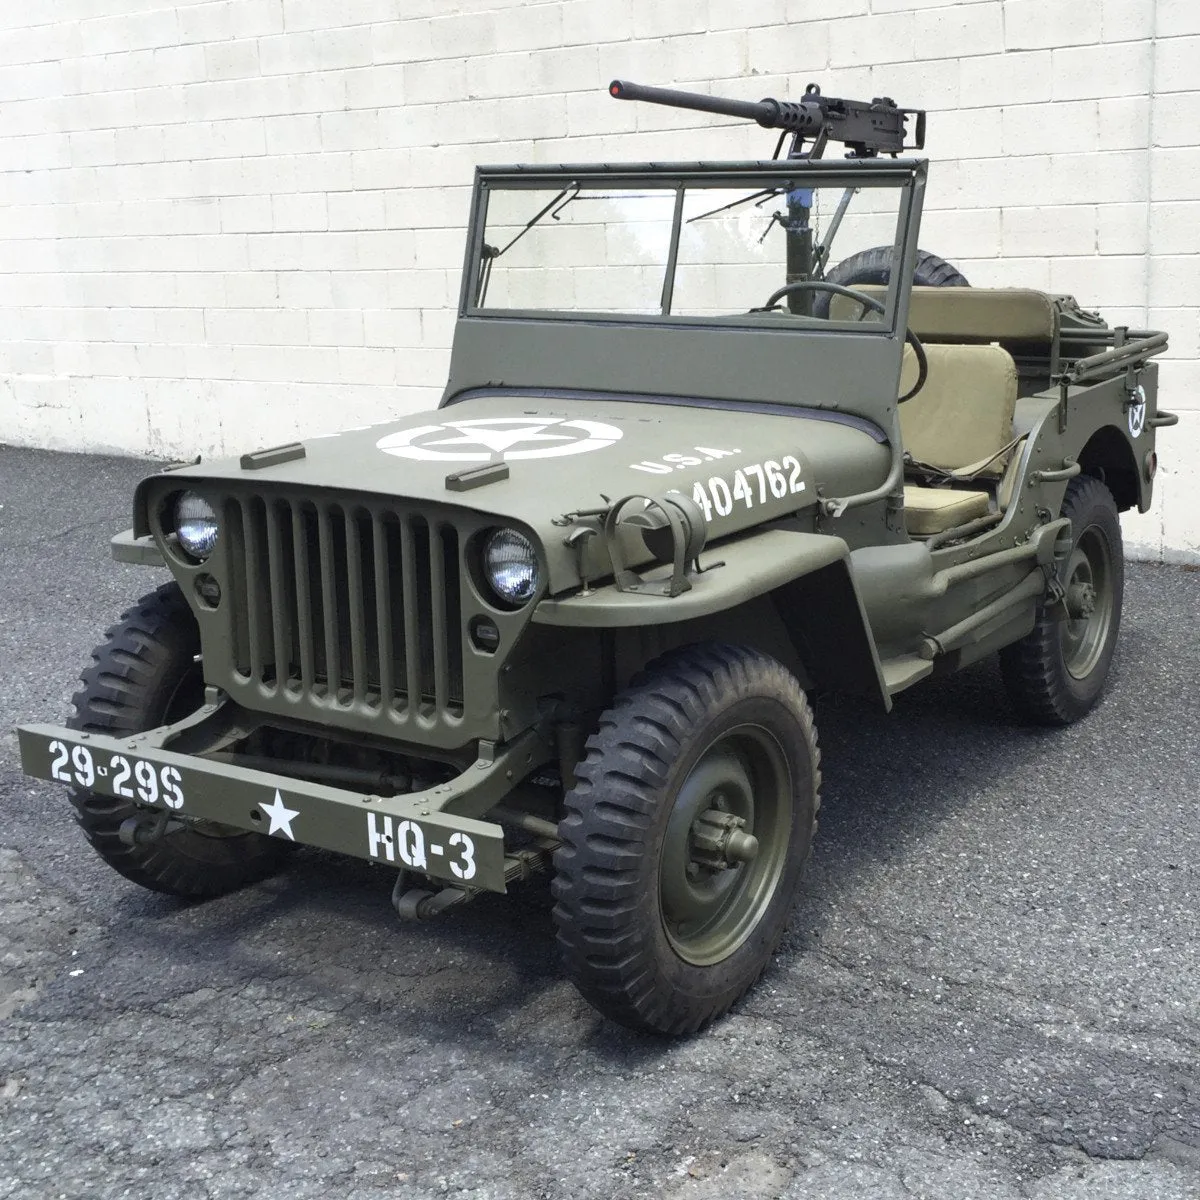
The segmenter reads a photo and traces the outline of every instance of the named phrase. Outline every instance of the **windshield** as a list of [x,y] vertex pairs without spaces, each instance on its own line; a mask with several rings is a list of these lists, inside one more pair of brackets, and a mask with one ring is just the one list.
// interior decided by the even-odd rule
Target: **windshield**
[[762,319],[788,315],[824,325],[869,320],[890,325],[891,296],[882,315],[820,286],[831,266],[857,252],[878,247],[885,267],[898,244],[905,191],[901,182],[871,180],[856,186],[807,186],[786,178],[748,179],[739,182],[607,181],[566,179],[535,187],[495,180],[484,181],[484,242],[470,280],[470,308],[479,312],[687,319]]

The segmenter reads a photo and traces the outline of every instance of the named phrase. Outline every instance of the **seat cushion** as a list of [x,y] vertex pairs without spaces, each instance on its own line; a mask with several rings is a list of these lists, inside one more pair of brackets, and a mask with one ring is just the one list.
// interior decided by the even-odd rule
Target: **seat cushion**
[[986,492],[957,490],[948,488],[928,488],[906,485],[904,489],[905,517],[906,527],[910,535],[932,535],[958,526],[986,514],[989,509],[989,497]]
[[[990,345],[951,345],[927,344],[925,348],[929,366],[928,380],[917,395],[899,407],[904,447],[917,461],[946,470],[954,470],[997,455],[979,474],[997,479],[1003,472],[1009,454],[996,454],[1013,439],[1013,424],[1019,380],[1012,356],[1002,347]],[[915,382],[916,364],[910,347],[906,347],[901,394]]]

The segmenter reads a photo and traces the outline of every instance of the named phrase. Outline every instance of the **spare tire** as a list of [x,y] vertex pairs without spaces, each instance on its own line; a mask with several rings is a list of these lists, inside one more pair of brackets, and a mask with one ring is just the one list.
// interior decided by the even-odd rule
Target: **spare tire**
[[[825,280],[848,288],[868,284],[885,285],[889,281],[894,248],[887,246],[880,246],[858,252],[839,262],[826,273]],[[969,287],[969,282],[957,268],[939,256],[923,250],[918,250],[913,276],[914,286]],[[814,296],[813,308],[814,316],[828,317],[831,296]]]

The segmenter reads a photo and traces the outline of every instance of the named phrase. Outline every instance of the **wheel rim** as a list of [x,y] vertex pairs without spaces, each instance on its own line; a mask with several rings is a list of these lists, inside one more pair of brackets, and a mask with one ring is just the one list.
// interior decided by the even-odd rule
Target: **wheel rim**
[[784,751],[772,734],[761,726],[743,725],[720,736],[701,755],[676,792],[662,845],[659,886],[661,919],[668,940],[679,957],[695,965],[712,965],[730,956],[753,932],[775,893],[786,864],[792,826],[792,780]]
[[1067,619],[1062,623],[1060,636],[1064,665],[1074,679],[1083,680],[1093,672],[1104,654],[1112,622],[1113,602],[1113,568],[1111,546],[1098,526],[1089,526],[1079,538],[1068,562],[1065,577]]

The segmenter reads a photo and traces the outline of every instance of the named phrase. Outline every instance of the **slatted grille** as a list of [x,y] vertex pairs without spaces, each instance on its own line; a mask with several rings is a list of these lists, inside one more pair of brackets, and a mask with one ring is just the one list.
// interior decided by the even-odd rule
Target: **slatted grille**
[[253,496],[231,498],[226,505],[226,524],[230,534],[231,616],[235,670],[239,678],[282,694],[308,698],[326,707],[338,705],[426,717],[463,714],[459,533],[454,526],[417,515],[354,504]]

